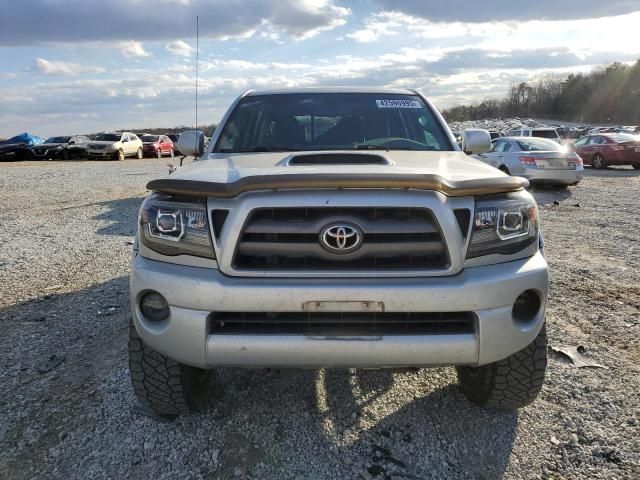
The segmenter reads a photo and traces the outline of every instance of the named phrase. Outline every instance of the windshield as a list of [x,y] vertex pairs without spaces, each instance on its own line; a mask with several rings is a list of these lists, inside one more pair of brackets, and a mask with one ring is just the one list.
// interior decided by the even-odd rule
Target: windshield
[[225,125],[215,149],[219,152],[355,149],[433,150],[439,151],[454,150],[440,123],[420,97],[413,95],[387,94],[356,94],[348,93],[304,94],[281,94],[246,97],[240,101]]
[[553,141],[540,138],[532,138],[524,140],[520,138],[517,142],[519,147],[521,151],[563,151],[563,147],[557,143]]
[[533,130],[532,132],[532,136],[542,138],[550,138],[557,139],[558,135],[556,131],[554,130]]
[[144,135],[141,137],[141,141],[145,143],[153,143],[158,141],[159,140],[159,136],[155,135]]
[[99,135],[94,139],[97,141],[111,141],[115,142],[120,140],[122,136],[121,134],[109,133],[104,133]]
[[57,137],[48,137],[44,143],[66,143],[69,141],[70,137],[66,136],[61,136]]

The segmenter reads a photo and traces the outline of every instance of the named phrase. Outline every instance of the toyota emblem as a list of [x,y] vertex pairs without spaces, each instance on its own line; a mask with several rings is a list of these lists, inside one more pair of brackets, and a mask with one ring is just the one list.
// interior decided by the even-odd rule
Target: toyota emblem
[[340,254],[344,254],[352,252],[361,246],[363,236],[361,231],[357,226],[346,224],[330,224],[323,229],[320,235],[320,242],[323,247],[333,253]]

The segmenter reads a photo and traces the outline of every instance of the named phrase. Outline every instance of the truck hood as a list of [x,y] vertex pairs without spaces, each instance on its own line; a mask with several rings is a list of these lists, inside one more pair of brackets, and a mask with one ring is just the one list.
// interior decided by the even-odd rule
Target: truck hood
[[[413,188],[439,191],[454,196],[496,193],[518,190],[529,185],[526,180],[518,177],[510,177],[498,170],[461,152],[389,151],[349,151],[243,153],[239,154],[211,154],[179,169],[167,178],[152,181],[147,185],[147,189],[172,193],[193,194],[223,197],[232,197],[249,190],[324,188]],[[324,159],[330,156],[334,163],[328,164]],[[363,159],[366,164],[352,164]]]

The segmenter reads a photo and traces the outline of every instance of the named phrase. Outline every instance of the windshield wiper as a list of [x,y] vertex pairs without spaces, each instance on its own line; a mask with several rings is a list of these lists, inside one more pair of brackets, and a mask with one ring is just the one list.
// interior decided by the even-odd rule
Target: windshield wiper
[[407,148],[393,147],[376,145],[366,144],[357,144],[356,146],[355,144],[355,149],[362,150],[413,150],[415,149]]
[[239,153],[262,152],[268,152],[291,151],[298,151],[303,149],[298,148],[286,147],[274,145],[270,145],[268,146],[257,146],[245,148],[220,148],[218,152],[225,153]]

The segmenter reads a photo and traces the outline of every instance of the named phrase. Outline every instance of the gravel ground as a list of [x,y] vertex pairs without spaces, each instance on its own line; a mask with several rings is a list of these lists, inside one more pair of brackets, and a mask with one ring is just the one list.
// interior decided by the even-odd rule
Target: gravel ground
[[127,367],[126,343],[128,322],[127,279],[136,215],[147,181],[167,172],[166,162],[155,160],[118,162],[63,162],[0,164],[0,465],[1,479],[46,478],[262,478],[266,479],[383,478],[411,479],[444,478],[640,478],[640,347],[640,216],[639,211],[640,173],[623,168],[587,172],[582,184],[564,191],[538,191],[552,277],[548,330],[551,345],[584,344],[587,356],[609,368],[575,368],[560,357],[551,356],[544,390],[536,403],[516,413],[495,413],[474,407],[459,393],[453,368],[398,372],[349,370],[291,371],[259,371],[225,370],[218,373],[216,399],[207,413],[184,416],[173,422],[161,422],[136,414]]

